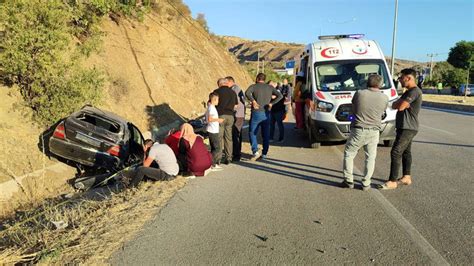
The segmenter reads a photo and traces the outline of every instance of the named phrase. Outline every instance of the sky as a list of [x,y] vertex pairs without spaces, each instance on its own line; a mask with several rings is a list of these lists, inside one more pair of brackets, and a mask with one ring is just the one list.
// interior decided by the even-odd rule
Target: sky
[[[194,18],[199,13],[204,13],[211,31],[216,34],[235,36],[253,40],[273,40],[306,44],[315,41],[320,34],[325,35],[351,33],[363,33],[367,38],[378,42],[386,56],[390,56],[391,52],[395,7],[395,0],[216,0],[183,0],[191,9]],[[456,42],[463,40],[474,41],[473,15],[474,11],[474,0],[398,0],[398,15],[396,47],[396,58],[412,60],[424,62],[429,60],[427,54],[439,54],[433,59],[437,61],[446,60],[450,48],[454,46]]]

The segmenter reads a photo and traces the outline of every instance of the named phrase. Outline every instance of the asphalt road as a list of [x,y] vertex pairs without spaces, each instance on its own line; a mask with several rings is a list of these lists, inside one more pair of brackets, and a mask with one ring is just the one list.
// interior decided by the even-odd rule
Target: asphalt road
[[[359,189],[349,190],[336,187],[341,180],[343,144],[326,145],[317,150],[306,148],[307,144],[303,134],[292,131],[292,124],[286,124],[287,137],[286,142],[278,146],[271,146],[268,160],[256,162],[245,161],[227,166],[225,171],[192,180],[169,203],[133,240],[125,244],[122,249],[112,256],[111,263],[120,265],[187,264],[367,264],[473,264],[473,202],[474,116],[423,109],[421,113],[421,129],[415,140],[413,148],[413,185],[390,191],[380,191],[373,189],[365,193]],[[387,179],[390,161],[390,148],[379,147],[373,183],[381,183]],[[363,152],[359,153],[356,163],[357,168],[363,170]]]

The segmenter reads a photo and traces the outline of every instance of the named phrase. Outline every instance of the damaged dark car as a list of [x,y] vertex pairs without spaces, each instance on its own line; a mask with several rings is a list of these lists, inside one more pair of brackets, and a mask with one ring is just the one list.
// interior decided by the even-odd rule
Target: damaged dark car
[[[49,141],[49,148],[50,152],[59,157],[73,163],[78,169],[80,173],[79,177],[90,176],[101,176],[102,179],[127,167],[142,163],[144,156],[143,146],[144,140],[140,130],[133,124],[113,113],[88,105],[58,123]],[[98,183],[96,179],[93,183]]]

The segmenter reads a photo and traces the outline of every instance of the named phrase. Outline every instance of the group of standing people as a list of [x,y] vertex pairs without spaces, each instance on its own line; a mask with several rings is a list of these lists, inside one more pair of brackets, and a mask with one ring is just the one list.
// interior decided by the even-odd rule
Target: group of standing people
[[[195,133],[193,128],[189,123],[184,123],[179,130],[169,133],[163,144],[147,139],[144,145],[145,157],[143,165],[136,169],[131,184],[135,186],[146,177],[153,180],[170,180],[180,173],[190,176],[203,176],[209,171],[218,171],[223,169],[220,165],[241,161],[242,139],[242,131],[244,123],[247,99],[251,104],[251,116],[249,124],[249,137],[253,152],[252,161],[261,157],[265,158],[269,149],[269,144],[275,133],[275,123],[279,131],[279,142],[283,141],[284,135],[283,119],[288,111],[291,94],[291,89],[286,79],[281,86],[273,82],[266,83],[266,75],[262,73],[257,75],[255,84],[250,86],[245,93],[235,82],[234,78],[230,76],[217,79],[218,88],[209,94],[205,118],[210,147],[210,152],[204,142],[203,137]],[[258,149],[257,134],[260,129],[263,147],[261,155]]]
[[[154,180],[170,180],[180,172],[195,176],[203,176],[210,170],[223,170],[220,165],[241,160],[242,134],[247,99],[251,106],[249,126],[249,137],[252,153],[251,161],[267,157],[269,145],[274,136],[276,123],[280,133],[278,141],[283,141],[284,135],[283,119],[288,111],[291,100],[291,88],[285,80],[282,86],[272,82],[267,83],[265,74],[261,73],[257,75],[255,84],[251,85],[244,93],[231,77],[220,78],[217,82],[218,88],[209,95],[208,106],[205,116],[211,149],[209,152],[202,137],[194,133],[193,127],[187,123],[183,124],[179,131],[170,134],[165,140],[165,145],[146,139],[144,147],[146,155],[143,165],[137,169],[132,184],[137,185],[145,176]],[[347,188],[354,188],[353,161],[359,150],[363,147],[366,155],[364,175],[362,181],[363,191],[370,189],[375,163],[383,113],[389,105],[389,98],[379,90],[383,85],[383,78],[379,75],[373,74],[368,77],[367,89],[357,91],[352,100],[354,119],[351,125],[351,134],[345,145],[343,169],[344,180],[340,186]],[[399,81],[406,90],[401,97],[389,107],[398,110],[396,117],[396,137],[391,152],[391,164],[389,178],[387,182],[379,186],[380,189],[394,189],[401,185],[408,185],[412,184],[411,173],[412,162],[411,149],[412,142],[419,129],[418,115],[422,101],[422,91],[417,85],[417,73],[412,69],[403,69]],[[293,95],[296,108],[302,108],[301,90],[302,82],[298,80]],[[260,130],[262,140],[262,149],[260,154],[257,137]],[[297,118],[302,114],[296,109],[294,114]],[[400,167],[402,167],[402,175],[398,176]]]
[[218,79],[217,83],[218,88],[209,95],[208,107],[205,115],[209,137],[214,168],[219,169],[221,163],[228,164],[233,161],[240,161],[241,157],[242,137],[242,132],[245,116],[245,102],[244,95],[241,89],[235,82],[233,77],[229,76],[227,77]]
[[[349,188],[354,188],[353,173],[353,161],[359,149],[364,148],[366,158],[364,175],[362,181],[362,189],[365,191],[369,189],[371,185],[371,178],[373,174],[375,166],[375,162],[383,113],[389,105],[388,97],[379,90],[383,84],[383,78],[379,75],[374,74],[369,76],[367,85],[367,89],[357,91],[352,99],[353,111],[355,118],[351,125],[351,134],[345,145],[343,169],[344,180],[341,184],[342,187]],[[389,180],[385,183],[379,186],[379,189],[394,189],[401,185],[411,185],[412,181],[411,174],[411,166],[412,162],[411,147],[413,139],[418,132],[419,125],[418,114],[421,108],[422,98],[422,90],[417,86],[416,71],[412,69],[403,69],[399,81],[406,90],[398,100],[393,103],[390,107],[397,110],[396,119],[396,137],[391,152],[391,162]],[[402,176],[399,175],[400,166],[402,169]]]

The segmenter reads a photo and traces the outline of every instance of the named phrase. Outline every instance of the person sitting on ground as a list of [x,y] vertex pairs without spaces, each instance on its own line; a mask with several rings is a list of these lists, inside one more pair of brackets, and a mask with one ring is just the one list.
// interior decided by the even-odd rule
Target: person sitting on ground
[[[131,182],[131,185],[136,187],[140,181],[146,177],[149,179],[156,181],[167,181],[171,180],[175,178],[179,171],[179,167],[175,156],[172,150],[168,145],[157,142],[154,143],[151,139],[147,139],[144,144],[145,158],[142,166],[138,167],[135,171],[134,176]],[[159,168],[151,167],[152,163],[156,163]]]
[[206,170],[210,169],[212,165],[212,160],[211,155],[208,150],[203,141],[202,137],[194,133],[194,131],[191,125],[185,122],[181,127],[181,133],[179,145],[179,150],[180,154],[185,155],[186,159],[187,167],[187,171],[191,173],[196,176],[204,176]]
[[183,172],[186,171],[187,165],[186,159],[185,155],[180,154],[179,151],[179,143],[181,135],[181,131],[180,130],[172,129],[168,134],[164,141],[173,151],[177,159],[179,167],[179,172]]

